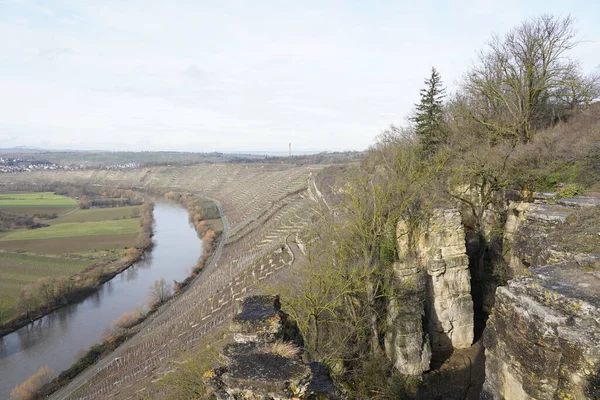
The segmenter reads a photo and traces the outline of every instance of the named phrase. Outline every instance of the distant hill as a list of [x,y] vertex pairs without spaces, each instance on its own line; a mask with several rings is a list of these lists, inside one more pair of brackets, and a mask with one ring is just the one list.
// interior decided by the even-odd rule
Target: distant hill
[[49,151],[50,150],[47,150],[35,147],[25,146],[16,146],[18,147],[6,148],[0,148],[0,153],[5,154],[10,154],[17,153],[15,154],[33,153],[37,153]]

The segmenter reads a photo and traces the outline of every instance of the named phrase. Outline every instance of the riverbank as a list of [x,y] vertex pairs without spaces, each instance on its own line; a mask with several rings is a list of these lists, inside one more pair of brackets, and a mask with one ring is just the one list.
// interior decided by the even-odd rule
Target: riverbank
[[210,261],[217,247],[224,230],[224,222],[221,217],[218,206],[214,201],[191,193],[185,194],[171,191],[164,194],[164,198],[182,205],[188,212],[190,224],[194,227],[199,238],[202,242],[203,252],[191,273],[186,279],[180,282],[175,281],[175,290],[176,292],[188,286]]
[[122,315],[138,309],[145,312],[150,289],[156,281],[164,278],[166,282],[180,281],[187,277],[201,255],[202,247],[196,232],[189,224],[187,211],[178,205],[157,201],[154,211],[155,220],[152,251],[139,261],[116,277],[100,286],[99,290],[81,302],[68,305],[52,313],[38,321],[0,339],[0,398],[8,398],[11,390],[44,366],[58,372],[66,370],[76,362],[85,351],[97,343],[101,343],[107,330],[114,331],[114,321],[118,320]]
[[101,285],[110,280],[142,259],[147,251],[151,249],[153,245],[152,239],[153,233],[153,216],[154,202],[145,202],[140,208],[139,226],[141,230],[134,246],[125,250],[125,256],[116,261],[104,262],[97,263],[81,272],[68,277],[52,278],[44,278],[32,284],[30,290],[24,290],[23,293],[29,293],[27,298],[20,297],[21,315],[5,322],[0,325],[0,338],[42,318],[47,315],[61,308],[81,301],[98,290]]
[[180,282],[174,281],[174,293],[168,300],[154,304],[148,312],[139,315],[135,324],[121,331],[104,334],[102,343],[93,345],[70,367],[37,391],[38,398],[46,398],[67,385],[81,373],[113,351],[117,349],[120,345],[140,332],[145,324],[167,310],[169,305],[162,306],[167,302],[171,303],[184,294],[198,276],[202,273],[204,266],[212,262],[223,235],[224,227],[222,221],[220,226],[213,224],[202,223],[202,221],[213,221],[214,219],[205,219],[200,216],[216,217],[221,221],[220,213],[217,205],[210,200],[193,195],[174,196],[167,194],[164,198],[177,203],[186,208],[190,221],[202,243],[203,252],[191,273],[186,279]]

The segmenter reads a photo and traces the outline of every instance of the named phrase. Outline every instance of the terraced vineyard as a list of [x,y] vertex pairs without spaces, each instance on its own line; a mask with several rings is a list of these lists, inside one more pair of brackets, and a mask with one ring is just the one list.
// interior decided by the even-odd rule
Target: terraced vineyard
[[31,172],[27,174],[4,174],[3,179],[7,184],[29,182],[39,184],[54,182],[90,184],[127,188],[139,188],[157,192],[178,191],[187,191],[205,195],[219,200],[233,231],[242,227],[279,199],[289,193],[307,186],[307,177],[316,173],[323,167],[317,166],[305,166],[299,167],[284,165],[205,164],[185,167],[159,167],[109,171],[105,170]]
[[[114,398],[160,398],[165,395],[157,384],[157,379],[166,373],[182,354],[199,345],[202,337],[228,322],[236,300],[253,292],[260,291],[264,284],[276,279],[293,264],[296,249],[291,248],[286,239],[309,224],[319,205],[313,198],[308,188],[309,181],[321,168],[312,166],[201,165],[180,168],[160,167],[136,170],[112,171],[89,171],[34,173],[26,175],[29,180],[43,179],[67,182],[92,182],[102,185],[141,188],[157,192],[170,190],[200,194],[218,200],[225,216],[226,231],[221,249],[216,252],[217,256],[183,295],[167,303],[154,318],[145,322],[142,331],[113,354],[76,379],[71,385],[56,394],[54,398],[87,399]],[[19,178],[11,175],[9,179]]]

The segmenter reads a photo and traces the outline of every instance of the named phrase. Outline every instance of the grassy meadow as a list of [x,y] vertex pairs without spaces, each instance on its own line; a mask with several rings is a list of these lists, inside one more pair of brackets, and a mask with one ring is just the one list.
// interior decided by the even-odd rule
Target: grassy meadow
[[49,276],[53,277],[64,276],[68,276],[83,270],[89,265],[89,260],[82,258],[72,258],[45,256],[33,254],[27,254],[8,252],[0,252],[0,306],[3,310],[0,315],[12,316],[21,290],[27,284],[32,283],[41,278]]
[[77,211],[56,219],[46,222],[51,225],[75,222],[82,222],[105,221],[130,218],[137,218],[140,213],[140,206],[124,206],[126,207],[105,208],[78,210]]
[[[75,199],[45,192],[43,193],[9,193],[0,194],[0,211],[21,216],[42,215],[43,223],[49,225],[35,229],[19,229],[3,232],[0,236],[0,322],[9,318],[15,316],[18,297],[23,287],[41,278],[67,276],[77,273],[106,258],[119,258],[126,248],[134,246],[137,240],[140,229],[138,218],[140,214],[140,206],[131,206],[80,210]],[[59,216],[53,219],[45,219],[43,216]]]
[[53,215],[60,216],[78,208],[77,203],[74,199],[64,196],[54,194],[50,192],[42,192],[38,193],[4,193],[0,194],[0,212],[5,212],[10,214],[23,216],[44,215]]
[[84,236],[129,234],[139,232],[140,228],[136,219],[131,218],[127,219],[100,221],[78,222],[57,223],[50,226],[37,229],[15,231],[1,238],[0,242],[16,240],[38,240],[58,238],[64,238]]
[[0,206],[5,207],[7,206],[11,207],[20,206],[57,206],[70,207],[78,205],[75,200],[65,196],[59,195],[49,192],[41,192],[39,193],[10,193],[0,194]]

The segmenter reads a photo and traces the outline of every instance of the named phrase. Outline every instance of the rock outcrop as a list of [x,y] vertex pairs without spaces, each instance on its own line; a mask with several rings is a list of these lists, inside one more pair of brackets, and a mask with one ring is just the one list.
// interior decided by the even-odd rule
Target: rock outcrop
[[449,208],[437,208],[430,220],[429,229],[421,239],[419,248],[420,256],[426,260],[427,272],[427,312],[429,323],[429,334],[431,339],[433,351],[445,351],[455,348],[469,348],[473,342],[474,328],[473,304],[471,294],[470,274],[465,245],[465,235],[459,212],[455,209]]
[[420,260],[411,255],[411,237],[405,223],[401,221],[397,227],[397,246],[400,260],[393,264],[393,274],[390,286],[392,292],[388,303],[387,324],[385,343],[386,354],[400,373],[407,375],[420,375],[429,369],[431,358],[431,349],[429,337],[427,333],[424,304],[425,304],[427,274]]
[[[483,336],[486,359],[486,374],[482,398],[487,399],[600,399],[600,255],[568,252],[553,233],[579,205],[592,206],[597,202],[587,200],[563,201],[556,204],[542,204],[546,199],[538,199],[537,204],[523,204],[515,207],[509,233],[512,245],[508,261],[514,275],[522,274],[496,290],[495,305]],[[585,238],[587,242],[600,239],[597,231]]]
[[386,352],[399,372],[410,375],[418,375],[428,370],[432,352],[446,352],[456,348],[466,348],[472,344],[474,327],[473,304],[471,296],[470,275],[465,246],[465,236],[459,212],[452,208],[437,208],[421,233],[410,230],[404,221],[399,222],[396,230],[399,259],[394,265],[392,283],[393,294],[389,304],[386,337]]
[[234,335],[234,341],[223,349],[222,355],[227,361],[225,366],[208,371],[205,375],[216,399],[223,400],[330,399],[335,398],[334,388],[327,369],[324,365],[317,363],[308,364],[302,361],[302,339],[295,325],[281,309],[278,296],[253,296],[245,298],[239,305],[238,313],[233,319],[230,328]]
[[595,399],[600,397],[600,279],[594,273],[600,266],[599,259],[597,265],[583,268],[575,263],[562,263],[540,268],[530,269],[529,273],[510,282],[508,286],[497,288],[495,307],[484,333],[484,345],[486,349],[486,379],[484,385],[484,399]]

